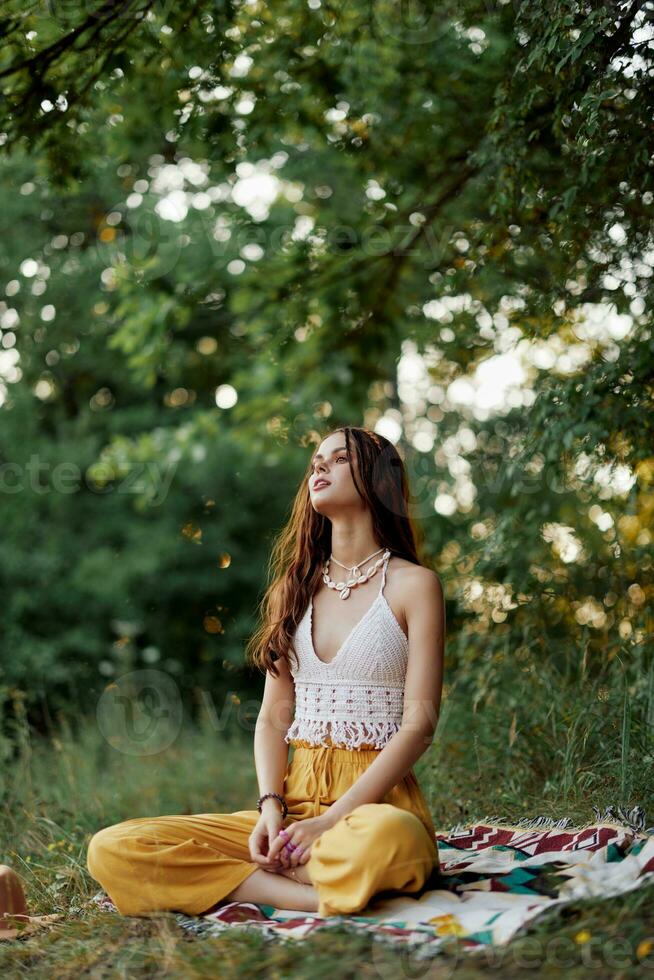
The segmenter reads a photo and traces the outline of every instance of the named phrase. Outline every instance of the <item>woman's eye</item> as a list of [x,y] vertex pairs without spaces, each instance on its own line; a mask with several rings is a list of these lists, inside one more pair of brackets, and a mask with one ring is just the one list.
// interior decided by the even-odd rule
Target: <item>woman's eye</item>
[[[348,457],[343,455],[338,456],[340,457],[336,457],[336,459],[337,461],[343,459],[347,461],[348,459]],[[318,464],[316,463],[313,464],[313,468],[315,471],[315,469]]]

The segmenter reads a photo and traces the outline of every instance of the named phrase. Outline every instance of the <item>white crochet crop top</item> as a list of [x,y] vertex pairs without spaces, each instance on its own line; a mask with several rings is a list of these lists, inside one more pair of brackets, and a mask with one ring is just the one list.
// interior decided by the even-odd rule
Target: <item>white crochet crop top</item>
[[328,745],[350,748],[370,745],[381,749],[399,728],[402,719],[405,678],[408,659],[408,640],[383,594],[389,557],[382,565],[381,585],[375,600],[349,634],[332,660],[326,663],[318,658],[313,647],[312,632],[313,598],[297,628],[293,645],[297,658],[296,664],[292,657],[290,670],[295,683],[295,716],[284,737],[288,743],[297,738],[312,745]]

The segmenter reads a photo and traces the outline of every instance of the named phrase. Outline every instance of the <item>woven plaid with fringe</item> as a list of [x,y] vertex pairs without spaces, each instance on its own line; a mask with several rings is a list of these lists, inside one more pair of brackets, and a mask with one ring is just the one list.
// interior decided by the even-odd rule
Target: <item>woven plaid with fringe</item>
[[[226,901],[211,913],[197,918],[177,912],[173,914],[180,926],[199,937],[216,936],[227,930],[255,930],[270,940],[297,941],[318,930],[338,927],[370,934],[373,940],[410,947],[419,959],[435,956],[451,937],[458,937],[457,949],[472,953],[506,945],[529,922],[548,909],[585,898],[610,898],[654,882],[654,827],[646,827],[645,812],[640,806],[629,811],[609,806],[602,813],[594,806],[596,820],[584,827],[575,827],[569,818],[556,819],[543,815],[512,822],[497,815],[437,832],[440,866],[417,895],[381,893],[359,915],[320,917],[316,914],[285,910],[266,905]],[[112,912],[117,909],[102,890],[90,901]]]

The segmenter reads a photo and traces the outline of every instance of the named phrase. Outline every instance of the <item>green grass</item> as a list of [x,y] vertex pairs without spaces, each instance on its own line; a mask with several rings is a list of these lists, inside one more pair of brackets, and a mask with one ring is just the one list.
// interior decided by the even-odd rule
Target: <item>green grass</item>
[[[215,939],[196,939],[178,926],[171,912],[149,918],[121,917],[85,904],[100,887],[85,870],[87,842],[97,829],[133,816],[234,810],[253,807],[257,794],[251,733],[217,734],[208,723],[185,727],[167,750],[147,757],[116,752],[103,737],[94,718],[87,718],[72,729],[60,718],[58,734],[46,740],[32,735],[26,723],[17,727],[13,741],[14,757],[3,766],[0,862],[14,867],[25,880],[29,909],[34,914],[62,913],[64,918],[43,934],[0,943],[1,977],[233,977],[283,976],[320,978],[339,974],[354,977],[478,977],[494,971],[499,976],[581,976],[592,970],[598,976],[625,977],[654,971],[654,950],[647,956],[647,941],[654,941],[654,904],[650,887],[610,900],[577,902],[538,916],[508,947],[471,958],[452,940],[446,953],[426,962],[343,930],[315,934],[300,944],[272,944],[253,934],[225,934]],[[592,690],[585,690],[583,704],[570,693],[552,700],[539,696],[520,710],[492,699],[475,713],[461,691],[451,690],[444,702],[437,738],[415,767],[438,828],[496,813],[512,819],[544,813],[584,823],[593,820],[591,804],[631,806],[652,799],[651,766],[637,766],[638,745],[623,736],[625,711],[597,710]]]

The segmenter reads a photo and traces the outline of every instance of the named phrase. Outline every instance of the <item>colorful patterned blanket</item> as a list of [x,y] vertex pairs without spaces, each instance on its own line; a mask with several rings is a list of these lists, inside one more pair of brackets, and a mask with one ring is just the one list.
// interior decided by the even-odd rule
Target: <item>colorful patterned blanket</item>
[[[459,939],[458,950],[473,952],[507,944],[521,928],[549,908],[585,898],[609,898],[654,882],[654,827],[645,828],[645,814],[639,806],[628,812],[609,806],[602,815],[594,806],[597,820],[585,827],[572,827],[568,818],[557,820],[544,816],[524,819],[512,825],[498,816],[437,832],[440,866],[416,896],[386,893],[377,897],[359,915],[322,918],[318,915],[241,902],[226,902],[202,918],[173,913],[181,927],[199,936],[215,936],[228,929],[256,929],[268,939],[299,940],[317,930],[338,927],[371,934],[374,940],[411,947],[418,959],[432,957],[453,935]],[[91,901],[114,912],[116,908],[102,891]]]

